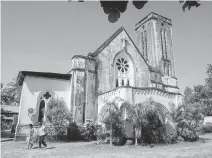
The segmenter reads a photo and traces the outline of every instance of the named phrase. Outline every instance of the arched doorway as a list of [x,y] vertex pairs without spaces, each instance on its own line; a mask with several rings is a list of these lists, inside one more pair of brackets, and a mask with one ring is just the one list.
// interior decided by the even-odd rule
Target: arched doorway
[[38,111],[38,122],[43,122],[45,118],[45,112],[46,106],[52,96],[53,95],[49,93],[51,92],[45,91],[47,92],[41,94],[44,94],[40,96],[39,103],[38,108],[39,106]]
[[43,100],[41,100],[40,105],[39,111],[38,122],[43,122],[45,109],[45,101]]

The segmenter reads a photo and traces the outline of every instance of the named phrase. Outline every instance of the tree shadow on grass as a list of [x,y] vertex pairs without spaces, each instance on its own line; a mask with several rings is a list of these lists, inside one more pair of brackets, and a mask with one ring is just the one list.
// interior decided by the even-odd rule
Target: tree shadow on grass
[[57,147],[40,147],[42,148],[37,147],[33,147],[30,149],[55,149]]

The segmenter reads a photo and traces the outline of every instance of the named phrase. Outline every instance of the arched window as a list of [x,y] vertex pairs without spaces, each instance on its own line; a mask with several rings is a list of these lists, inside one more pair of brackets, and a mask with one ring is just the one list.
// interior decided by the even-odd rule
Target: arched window
[[133,86],[134,74],[134,70],[132,61],[129,55],[123,51],[118,55],[115,57],[114,62],[114,75],[115,87],[126,86]]
[[168,46],[167,41],[167,33],[165,29],[163,28],[160,29],[161,39],[161,43],[162,55],[164,59],[168,59],[168,55],[167,46]]
[[43,122],[45,109],[45,101],[43,100],[41,100],[40,104],[39,113],[38,122]]
[[45,117],[44,115],[45,113],[46,105],[52,96],[48,91],[41,96],[40,97],[39,109],[38,112],[39,110],[38,118],[38,122],[43,122]]

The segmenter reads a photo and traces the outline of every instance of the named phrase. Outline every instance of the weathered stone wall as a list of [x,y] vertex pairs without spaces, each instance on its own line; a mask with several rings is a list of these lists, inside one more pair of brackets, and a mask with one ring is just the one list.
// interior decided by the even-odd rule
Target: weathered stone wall
[[[97,70],[98,82],[97,80],[98,86],[97,84],[98,94],[100,94],[106,92],[115,88],[114,71],[114,59],[118,52],[124,51],[128,54],[129,54],[132,60],[134,65],[135,75],[134,81],[135,85],[133,86],[138,87],[147,87],[149,83],[149,72],[146,64],[141,55],[134,46],[132,42],[125,31],[122,31],[117,37],[96,56],[97,66]],[[123,40],[124,38],[127,42],[126,46],[123,46]]]
[[72,74],[73,86],[72,88],[74,89],[73,92],[73,102],[72,100],[73,106],[72,104],[73,118],[74,120],[79,123],[83,123],[85,100],[85,72],[83,71],[74,70]]
[[85,120],[90,120],[94,121],[96,119],[97,113],[97,108],[96,99],[97,101],[96,92],[96,61],[92,59],[93,60],[86,59],[86,107],[85,116]]
[[71,112],[73,113],[73,117],[76,122],[81,124],[85,122],[87,120],[94,120],[95,117],[97,112],[97,106],[95,102],[96,100],[96,91],[95,87],[96,81],[96,72],[95,68],[96,68],[95,60],[82,56],[75,56],[72,60],[72,68],[71,72],[72,76],[71,85]]
[[[147,38],[147,48],[148,60],[147,59],[148,64],[154,68],[158,69],[161,72],[162,76],[162,84],[170,86],[177,87],[177,81],[175,71],[175,66],[173,49],[172,36],[172,25],[171,20],[159,15],[154,13],[150,13],[147,17],[142,20],[136,27],[137,35],[137,42],[139,50],[145,55],[145,51],[146,43],[142,41],[144,40],[143,39]],[[164,68],[165,60],[166,60],[170,61],[171,66],[169,75],[165,75]],[[179,92],[177,88],[174,91],[173,88],[165,88],[167,91],[172,90],[169,92]],[[162,59],[164,53],[164,57],[167,51],[167,59]],[[145,31],[147,34],[146,38],[145,35]]]

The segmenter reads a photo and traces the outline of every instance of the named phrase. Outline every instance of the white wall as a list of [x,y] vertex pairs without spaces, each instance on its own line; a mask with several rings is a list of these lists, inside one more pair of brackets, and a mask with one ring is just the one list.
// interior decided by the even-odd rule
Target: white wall
[[65,102],[69,109],[70,109],[70,90],[69,92],[70,86],[70,82],[69,80],[55,79],[40,77],[38,77],[26,76],[23,83],[22,95],[21,95],[18,124],[27,124],[32,123],[28,115],[28,109],[31,108],[36,109],[39,94],[44,91],[52,91],[55,95],[55,96],[63,98]]
[[142,103],[149,99],[151,97],[154,101],[162,104],[170,111],[172,111],[172,109],[171,105],[174,104],[175,106],[178,105],[178,101],[179,103],[177,96],[175,95],[163,94],[165,93],[159,94],[140,94],[136,93],[134,97],[135,97],[135,104],[140,103]]
[[[154,90],[150,88],[146,90],[141,89],[125,88],[120,87],[120,88],[114,90],[103,94],[98,97],[98,113],[99,113],[104,104],[108,101],[112,101],[115,97],[119,97],[131,103],[137,104],[138,103],[142,103],[144,102],[151,97],[154,101],[162,104],[170,111],[172,111],[177,105],[181,103],[182,99],[180,95],[176,95],[163,92],[158,90]],[[173,108],[173,103],[176,106],[174,107]]]

